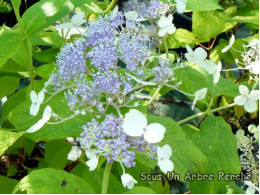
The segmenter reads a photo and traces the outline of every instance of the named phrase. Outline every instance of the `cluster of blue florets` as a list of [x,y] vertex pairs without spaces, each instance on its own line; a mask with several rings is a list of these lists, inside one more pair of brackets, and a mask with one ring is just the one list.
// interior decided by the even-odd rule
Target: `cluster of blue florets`
[[100,124],[94,119],[90,122],[83,126],[84,132],[80,136],[79,140],[82,148],[89,152],[94,149],[96,155],[102,155],[106,158],[109,163],[116,161],[122,162],[126,167],[131,167],[135,166],[135,153],[131,150],[136,149],[150,155],[151,158],[154,158],[157,151],[157,146],[153,144],[150,144],[141,137],[134,138],[129,136],[123,131],[122,126],[122,119],[117,117],[112,114],[106,116],[106,118]]

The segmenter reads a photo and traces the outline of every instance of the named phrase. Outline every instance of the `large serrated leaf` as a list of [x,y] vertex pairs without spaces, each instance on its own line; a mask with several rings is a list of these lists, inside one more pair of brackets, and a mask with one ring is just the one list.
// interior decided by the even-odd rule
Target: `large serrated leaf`
[[33,171],[28,175],[21,180],[16,186],[13,192],[14,193],[26,191],[29,194],[91,194],[95,193],[95,192],[91,186],[84,180],[74,175],[69,173],[62,170],[57,170],[50,168],[45,168],[47,169],[42,169]]
[[218,4],[218,0],[187,0],[186,8],[187,10],[198,11],[209,11],[219,9],[224,9]]
[[172,149],[172,153],[171,160],[173,161],[174,165],[174,172],[178,174],[180,174],[180,180],[184,182],[184,177],[188,170],[189,171],[193,171],[204,170],[205,167],[207,163],[207,160],[203,153],[194,145],[188,136],[180,126],[173,120],[169,118],[163,117],[159,117],[151,115],[150,114],[147,118],[150,123],[158,123],[162,125],[166,128],[166,134],[165,132],[164,138],[158,145],[162,146],[166,144],[170,145]]
[[0,156],[17,140],[24,134],[24,132],[16,133],[15,132],[3,131],[0,130]]
[[237,143],[235,135],[232,132],[230,125],[221,117],[212,117],[210,116],[205,119],[201,125],[199,132],[193,131],[190,135],[192,141],[203,153],[208,159],[208,163],[205,171],[200,171],[200,173],[209,174],[214,174],[214,181],[205,180],[207,181],[190,181],[190,188],[192,193],[206,193],[210,194],[215,193],[219,193],[224,187],[230,183],[230,181],[226,181],[222,178],[219,182],[218,177],[218,172],[222,171],[226,174],[239,174],[240,170],[240,162],[237,149]]

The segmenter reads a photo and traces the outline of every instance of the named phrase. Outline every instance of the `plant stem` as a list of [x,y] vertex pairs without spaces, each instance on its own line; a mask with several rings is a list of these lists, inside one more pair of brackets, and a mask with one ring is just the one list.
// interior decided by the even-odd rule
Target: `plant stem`
[[107,194],[107,191],[109,179],[110,173],[113,163],[108,163],[107,161],[105,168],[103,176],[103,181],[101,194]]
[[148,105],[150,105],[154,100],[160,91],[162,87],[161,85],[159,88],[158,87],[151,99],[149,100]]
[[104,12],[104,13],[108,13],[114,6],[117,2],[117,0],[112,0],[112,1]]
[[204,115],[208,115],[215,112],[229,108],[230,108],[236,105],[237,104],[233,103],[231,104],[230,104],[226,106],[221,107],[211,110],[208,111],[208,110],[204,112],[199,113],[191,116],[180,121],[177,123],[180,125],[194,119]]
[[167,44],[166,39],[167,38],[163,37],[163,42],[166,54],[166,58],[170,57],[169,56],[169,53]]

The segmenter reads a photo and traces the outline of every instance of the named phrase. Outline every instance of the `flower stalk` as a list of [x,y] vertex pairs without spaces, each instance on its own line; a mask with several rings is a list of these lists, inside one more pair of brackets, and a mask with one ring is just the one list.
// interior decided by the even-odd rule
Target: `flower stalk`
[[103,176],[103,181],[101,194],[107,194],[108,185],[109,181],[109,178],[111,170],[113,163],[108,163],[107,161],[105,168]]

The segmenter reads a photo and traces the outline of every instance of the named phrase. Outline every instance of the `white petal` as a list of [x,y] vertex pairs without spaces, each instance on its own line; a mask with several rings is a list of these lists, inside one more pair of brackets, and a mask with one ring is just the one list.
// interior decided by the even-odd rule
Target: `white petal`
[[252,124],[248,126],[248,131],[251,133],[255,133],[257,131],[257,127],[253,124]]
[[81,151],[80,147],[76,146],[72,146],[72,147],[69,153],[68,154],[67,159],[72,161],[76,161],[81,155]]
[[169,159],[163,159],[165,160],[160,160],[158,161],[158,165],[162,171],[163,173],[167,174],[167,172],[169,172],[173,171],[174,167],[174,166],[173,162]]
[[177,2],[176,9],[177,7],[177,12],[181,14],[184,13],[184,12],[186,8],[186,3],[182,2],[178,3]]
[[34,116],[36,116],[39,110],[40,106],[40,104],[36,103],[32,103],[30,107],[30,114]]
[[43,118],[42,119],[46,122],[51,118],[52,114],[52,108],[48,105],[47,105],[43,113]]
[[95,170],[98,164],[98,158],[96,157],[94,157],[92,158],[86,162],[87,166],[89,166],[89,171],[91,171]]
[[130,12],[126,12],[125,15],[126,19],[131,21],[135,21],[138,17],[138,13],[137,13],[134,11],[128,11]]
[[227,52],[230,48],[229,44],[228,46],[224,47],[221,52],[223,53]]
[[[208,71],[211,71],[211,69],[210,69],[211,67],[209,67],[208,63],[204,61],[196,61],[197,65],[203,69],[207,71],[210,73],[208,74],[213,74]],[[209,69],[209,70],[208,70],[208,69]]]
[[256,111],[257,109],[257,105],[256,101],[250,100],[249,100],[244,104],[244,108],[247,112],[251,113]]
[[163,37],[167,32],[167,28],[160,28],[158,33],[159,37]]
[[185,53],[185,57],[188,61],[192,63],[196,61],[195,60],[193,53]]
[[203,48],[199,47],[200,48],[195,49],[194,53],[196,58],[196,61],[204,61],[207,57],[207,53]]
[[73,24],[71,23],[63,23],[58,25],[55,27],[62,29],[64,29],[73,28]]
[[121,180],[124,187],[128,189],[132,189],[137,182],[131,175],[127,174],[124,174],[121,176]]
[[160,29],[161,27],[162,29],[166,27],[167,25],[167,18],[164,16],[162,16],[158,21],[158,23],[157,23]]
[[157,143],[161,141],[163,139],[165,131],[166,131],[165,127],[160,124],[156,123],[151,123],[153,124],[149,124],[144,132],[144,138],[147,142],[152,143]]
[[122,125],[122,127],[125,133],[130,136],[136,137],[137,136],[141,136],[144,132],[145,127],[146,129],[147,124],[147,120],[144,114],[143,114],[139,111],[135,109],[131,109],[125,116],[124,121]]
[[78,27],[76,26],[79,26],[85,22],[84,17],[85,19],[85,14],[83,12],[79,12],[71,18],[71,22],[74,26]]
[[186,48],[189,54],[193,54],[193,52],[192,48],[188,45],[186,43]]
[[247,97],[243,95],[242,95],[235,97],[234,101],[235,103],[236,104],[241,106],[245,104],[247,100]]
[[240,94],[248,96],[249,92],[248,88],[244,85],[240,85],[239,88],[239,90]]
[[196,96],[193,101],[193,103],[191,107],[191,111],[192,109],[193,111],[196,104],[197,100],[198,102],[198,97]]
[[171,13],[169,16],[168,14],[167,21],[167,26],[171,25],[173,20],[173,15]]
[[43,119],[39,120],[38,122],[32,126],[27,130],[25,131],[28,133],[32,133],[37,131],[44,126],[45,122]]
[[32,103],[37,103],[38,101],[38,95],[37,94],[33,89],[30,93],[30,98]]
[[246,191],[246,194],[255,194],[255,188],[253,187],[248,187]]
[[44,98],[45,94],[44,96],[44,91],[43,90],[39,92],[38,97],[38,103],[41,104],[43,102]]
[[249,99],[256,101],[259,99],[259,90],[254,90],[252,91],[251,91],[249,95]]
[[175,32],[176,28],[174,25],[175,24],[172,24],[168,26],[167,29],[167,33],[169,34],[173,34]]
[[195,92],[195,97],[197,97],[197,100],[200,100],[204,99],[207,92],[207,88],[203,88]]
[[233,45],[235,41],[235,37],[236,36],[232,35],[229,41],[229,47],[231,48]]
[[205,69],[209,74],[213,74],[215,71],[217,65],[215,64],[213,60],[209,60],[205,63],[207,63],[207,67]]
[[167,144],[166,144],[162,147],[157,147],[157,157],[160,161],[161,158],[169,159],[172,155],[172,151],[171,147]]
[[96,157],[95,150],[93,149],[89,150],[91,151],[86,150],[85,152],[88,159],[93,159],[91,158]]
[[220,76],[220,72],[218,71],[219,72],[215,72],[214,75],[214,80],[213,81],[215,84],[218,83]]

